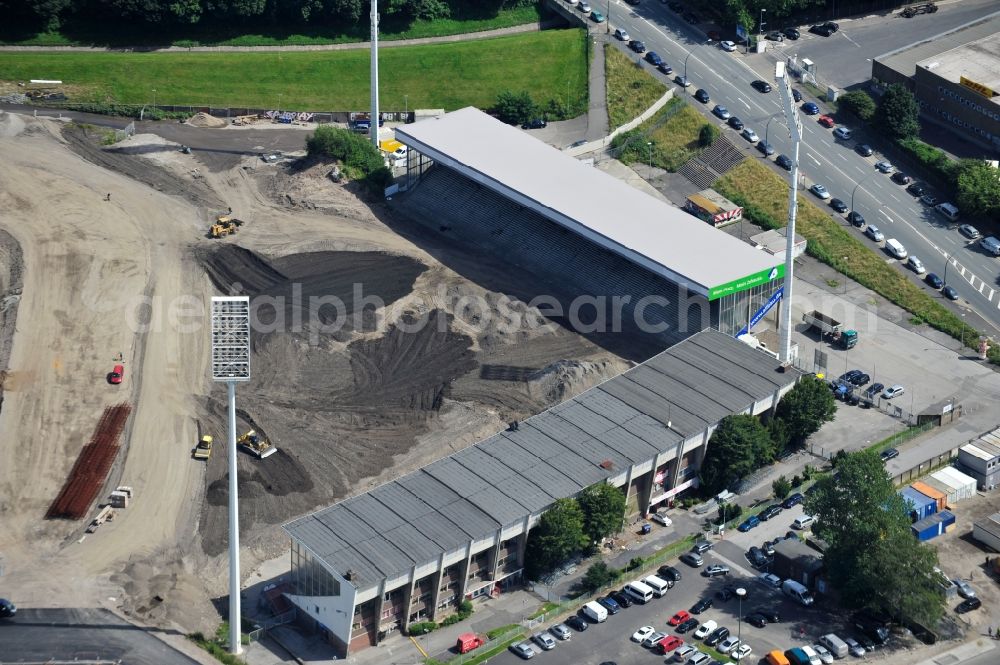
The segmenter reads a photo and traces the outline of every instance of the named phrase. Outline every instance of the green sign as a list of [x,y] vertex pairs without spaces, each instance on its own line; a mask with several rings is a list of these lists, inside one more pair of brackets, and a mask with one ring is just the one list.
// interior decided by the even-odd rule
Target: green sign
[[713,287],[709,289],[708,300],[712,301],[728,295],[744,291],[772,280],[784,277],[785,271],[785,265],[783,263],[773,267],[763,270],[759,272],[730,282],[722,285]]

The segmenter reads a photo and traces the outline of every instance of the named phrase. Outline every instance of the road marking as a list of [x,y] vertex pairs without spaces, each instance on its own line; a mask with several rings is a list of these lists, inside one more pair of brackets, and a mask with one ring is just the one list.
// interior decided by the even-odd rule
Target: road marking
[[849,37],[848,37],[846,33],[841,32],[841,33],[846,40],[847,38],[847,40],[858,48],[861,48],[861,46]]
[[413,644],[423,656],[425,658],[429,658],[429,655],[427,653],[415,639],[413,636],[410,636],[411,641]]
[[752,109],[751,108],[749,104],[741,98],[739,96],[737,99],[746,107],[748,111]]
[[995,291],[994,289],[990,288],[989,290],[989,294],[987,297],[988,300],[992,302]]
[[821,166],[821,165],[820,161],[815,158],[812,154],[807,152],[806,154],[818,167]]
[[846,157],[842,154],[838,154],[839,157],[845,161],[848,161]]
[[884,216],[890,223],[894,223],[894,219],[890,216],[883,210],[880,208],[878,211],[878,213]]

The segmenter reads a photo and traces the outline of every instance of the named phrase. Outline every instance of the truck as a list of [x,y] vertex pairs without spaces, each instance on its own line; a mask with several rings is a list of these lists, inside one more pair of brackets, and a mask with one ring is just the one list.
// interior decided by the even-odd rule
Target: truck
[[601,623],[607,620],[608,614],[607,609],[598,603],[593,601],[590,601],[583,606],[582,611],[585,616],[596,623]]
[[193,450],[192,452],[194,459],[201,460],[208,460],[211,456],[213,441],[213,437],[209,435],[204,435]]
[[474,633],[462,633],[457,639],[456,648],[459,654],[465,654],[485,644],[484,638]]
[[858,334],[855,330],[849,329],[845,329],[842,323],[823,313],[817,310],[814,310],[803,314],[803,322],[820,331],[821,335],[830,337],[843,348],[848,349],[854,348],[857,344],[858,340]]

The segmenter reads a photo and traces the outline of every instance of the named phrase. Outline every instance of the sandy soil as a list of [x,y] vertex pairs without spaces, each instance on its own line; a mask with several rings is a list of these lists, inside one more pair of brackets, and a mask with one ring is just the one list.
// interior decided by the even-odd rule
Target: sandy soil
[[[537,325],[513,333],[468,305],[470,296],[500,303],[501,267],[485,281],[471,281],[439,263],[414,236],[401,237],[384,219],[388,212],[357,197],[352,185],[335,185],[324,177],[329,166],[266,165],[248,156],[230,169],[207,168],[159,137],[141,135],[107,148],[91,130],[0,114],[0,148],[5,158],[0,187],[0,239],[0,360],[9,353],[0,428],[8,445],[0,446],[0,549],[5,561],[5,593],[24,606],[112,606],[149,623],[188,630],[213,630],[219,616],[210,602],[225,594],[226,456],[223,391],[208,381],[207,300],[214,293],[253,295],[260,326],[253,336],[252,382],[239,388],[240,427],[259,429],[280,451],[264,461],[241,453],[239,463],[244,570],[288,547],[278,524],[447,454],[624,369],[625,361],[558,326]],[[42,519],[104,407],[127,399],[134,407],[107,490],[124,483],[136,490],[132,505],[94,534],[83,537],[83,523]],[[209,220],[229,207],[246,223],[236,237],[214,242],[205,237]],[[201,433],[214,434],[217,448],[208,464],[192,460],[189,452]],[[118,387],[104,380],[117,353],[125,356],[126,380]],[[337,319],[335,307],[309,296],[336,297],[355,315]],[[545,320],[515,299],[510,310],[536,325]],[[18,301],[12,346],[2,332],[13,323],[12,300]],[[252,146],[234,144],[234,154],[246,154]]]

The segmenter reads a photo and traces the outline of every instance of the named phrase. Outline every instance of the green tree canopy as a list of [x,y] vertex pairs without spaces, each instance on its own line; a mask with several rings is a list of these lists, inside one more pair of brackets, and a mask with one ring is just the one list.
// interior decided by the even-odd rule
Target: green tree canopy
[[605,562],[600,561],[591,565],[586,572],[580,583],[581,587],[586,591],[593,592],[613,582],[617,579],[619,572],[614,569],[609,567]]
[[971,218],[988,218],[1000,222],[1000,171],[980,160],[963,160],[958,169],[956,186],[957,192],[957,204],[963,216]]
[[706,454],[700,470],[701,487],[711,494],[719,492],[745,477],[758,468],[772,461],[776,452],[767,430],[756,417],[744,414],[724,418],[708,443]]
[[876,109],[876,104],[870,95],[866,92],[862,90],[856,90],[841,95],[837,100],[840,107],[852,113],[864,122],[870,122],[874,116]]
[[784,499],[790,494],[792,487],[792,483],[783,475],[782,475],[772,482],[772,491],[777,499]]
[[788,441],[799,446],[811,435],[818,431],[823,424],[832,420],[836,413],[836,404],[831,390],[820,380],[812,376],[805,376],[780,401],[776,410],[776,417],[781,419],[785,424]]
[[518,93],[507,90],[499,93],[494,110],[500,120],[506,124],[518,125],[533,119],[538,116],[538,107],[529,93],[525,91]]
[[573,554],[586,546],[588,540],[584,530],[584,513],[575,499],[559,499],[549,510],[542,515],[537,526],[530,531],[526,546],[525,563],[526,573],[530,579],[535,579],[553,570]]
[[850,606],[888,612],[900,619],[913,619],[932,626],[943,614],[944,596],[936,589],[934,567],[937,563],[936,551],[918,542],[911,534],[909,511],[903,499],[896,491],[878,455],[871,450],[845,454],[837,467],[837,474],[818,480],[815,492],[805,500],[805,512],[818,517],[812,531],[828,544],[824,559],[831,582]]
[[583,490],[577,499],[584,516],[584,530],[592,542],[596,542],[621,529],[626,505],[626,498],[622,491],[615,486],[605,483],[599,483]]
[[913,95],[904,85],[896,83],[889,86],[883,95],[877,107],[874,118],[875,127],[884,132],[889,138],[897,140],[909,138],[917,136],[920,130],[919,117],[919,108]]

